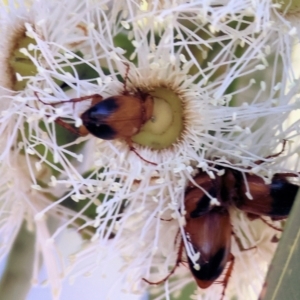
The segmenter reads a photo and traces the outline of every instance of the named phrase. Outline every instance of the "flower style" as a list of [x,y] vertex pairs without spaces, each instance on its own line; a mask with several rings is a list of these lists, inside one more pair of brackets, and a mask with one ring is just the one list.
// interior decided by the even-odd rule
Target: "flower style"
[[[139,292],[147,286],[140,278],[150,276],[150,268],[154,270],[150,280],[163,279],[168,273],[168,267],[175,265],[178,250],[176,241],[181,237],[185,240],[184,194],[186,185],[201,169],[213,179],[222,175],[221,167],[257,174],[269,182],[275,173],[296,171],[298,166],[289,169],[284,166],[288,157],[298,152],[298,146],[291,148],[291,144],[298,134],[299,122],[284,126],[282,124],[292,112],[299,108],[299,103],[293,100],[298,91],[291,68],[290,53],[293,35],[281,32],[269,24],[281,21],[276,5],[263,0],[262,5],[236,0],[227,5],[213,5],[207,1],[179,1],[176,7],[173,2],[142,2],[140,7],[130,0],[111,4],[107,1],[49,4],[51,15],[34,2],[30,10],[37,14],[23,21],[21,26],[32,41],[19,50],[35,69],[33,75],[16,74],[16,79],[26,83],[16,89],[11,76],[1,82],[3,87],[18,90],[17,93],[3,93],[1,124],[3,143],[1,154],[2,168],[5,180],[18,187],[17,177],[8,172],[5,160],[24,170],[25,179],[22,183],[27,189],[17,188],[28,197],[26,202],[17,194],[17,203],[35,205],[28,215],[35,220],[37,233],[43,216],[62,214],[61,221],[53,235],[37,235],[52,241],[68,226],[78,227],[83,236],[92,239],[88,246],[73,257],[70,275],[80,272],[79,266],[92,254],[104,273],[110,267],[111,260],[103,260],[103,248],[111,259],[120,253],[124,260],[124,272],[117,282],[127,281],[129,290]],[[81,113],[93,105],[90,100],[80,101],[80,97],[99,94],[105,99],[109,97],[150,95],[154,104],[153,115],[139,132],[128,139],[101,140],[90,135],[77,138],[73,133],[80,130],[82,124]],[[253,254],[241,252],[235,240],[231,249],[236,258],[235,268],[226,293],[241,295],[258,294],[267,266],[276,245],[270,241],[275,232],[268,226],[260,233],[262,224],[260,220],[249,222],[244,215],[233,210],[231,214],[232,224],[244,248],[257,245],[258,269],[251,270],[258,281],[249,282],[249,261]],[[167,294],[193,280],[189,274],[189,279],[182,279],[163,285]],[[208,300],[220,294],[221,287],[213,286],[204,292]],[[285,152],[271,159],[266,157],[279,152],[284,139],[288,140]],[[8,71],[7,58],[13,50],[5,45],[4,64]],[[36,189],[41,200],[36,201],[29,187]],[[83,273],[96,267],[94,262],[84,268]],[[258,245],[263,241],[269,244],[266,250]],[[4,189],[2,202],[6,203],[7,193]],[[55,282],[53,286],[59,291],[59,283]],[[18,219],[20,224],[23,217],[22,211]],[[61,128],[57,122],[72,130]],[[54,23],[58,15],[60,24]],[[71,98],[79,99],[72,103]]]

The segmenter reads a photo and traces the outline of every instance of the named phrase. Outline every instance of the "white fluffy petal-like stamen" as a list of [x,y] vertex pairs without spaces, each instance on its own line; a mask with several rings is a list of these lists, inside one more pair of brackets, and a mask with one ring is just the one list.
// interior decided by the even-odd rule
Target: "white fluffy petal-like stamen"
[[[103,248],[110,259],[121,253],[124,264],[121,275],[116,281],[128,280],[131,291],[147,288],[140,278],[162,279],[176,260],[178,243],[183,238],[189,258],[196,258],[199,254],[188,247],[188,238],[185,233],[185,219],[184,196],[186,186],[200,169],[213,179],[223,175],[222,170],[230,168],[246,173],[255,173],[269,182],[274,173],[299,171],[299,163],[286,166],[287,156],[298,156],[299,118],[292,125],[282,123],[299,108],[298,91],[298,77],[294,75],[290,52],[298,31],[297,26],[289,24],[269,1],[231,1],[226,5],[213,5],[213,1],[135,1],[100,1],[95,4],[89,1],[62,1],[43,8],[35,1],[30,14],[22,7],[23,22],[13,14],[17,9],[12,9],[12,18],[5,13],[1,20],[6,36],[9,28],[22,29],[35,41],[20,51],[36,67],[37,73],[32,76],[15,75],[18,80],[29,80],[26,88],[17,93],[6,91],[10,78],[1,78],[0,120],[2,187],[10,184],[22,191],[12,174],[5,169],[22,158],[28,192],[50,194],[57,201],[49,201],[45,195],[40,206],[26,194],[26,206],[18,193],[17,199],[22,205],[16,223],[20,225],[25,209],[36,224],[39,241],[49,244],[40,248],[45,256],[48,250],[52,255],[46,260],[54,295],[60,288],[55,274],[62,270],[52,262],[55,255],[55,244],[51,244],[66,227],[75,225],[90,241],[76,254],[65,272],[73,278],[99,267],[104,271],[111,268],[111,260],[104,259]],[[56,123],[58,119],[74,127],[73,134],[82,125],[81,114],[92,105],[91,100],[72,102],[71,98],[99,94],[105,98],[124,94],[149,93],[160,86],[176,94],[180,100],[183,114],[183,130],[172,145],[160,150],[134,144],[138,156],[124,140],[103,140],[90,136],[60,140],[62,136],[71,136],[71,132],[64,133]],[[234,241],[232,250],[237,260],[227,293],[241,295],[257,295],[263,279],[266,266],[276,246],[268,240],[272,234],[270,229],[261,232],[244,215],[233,212],[231,218],[236,232],[246,247],[265,242],[268,246],[259,259],[259,269],[250,271],[257,280],[249,283],[241,274],[247,274],[251,255],[240,251]],[[60,224],[52,235],[46,230],[44,220],[49,214],[62,216]],[[10,207],[7,225],[2,228],[13,236],[5,242],[10,245],[18,227],[9,228],[13,214]],[[191,274],[190,279],[163,285],[168,293],[192,280]],[[204,293],[212,299],[222,288],[213,286]],[[3,42],[3,64],[9,53],[8,39]],[[280,152],[284,138],[288,141],[283,153],[276,157],[267,157]],[[198,186],[211,199],[211,205],[218,204],[209,192]],[[3,203],[7,204],[8,190],[3,188]],[[91,256],[99,258],[85,265]],[[285,24],[286,31],[280,30],[280,22]],[[247,197],[252,197],[246,181]],[[90,72],[88,78],[81,68]]]

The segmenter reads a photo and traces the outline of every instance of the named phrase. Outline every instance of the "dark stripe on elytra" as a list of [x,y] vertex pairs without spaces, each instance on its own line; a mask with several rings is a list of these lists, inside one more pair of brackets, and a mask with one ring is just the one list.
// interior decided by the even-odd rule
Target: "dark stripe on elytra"
[[[192,261],[188,257],[188,261],[190,268],[190,269],[193,274],[197,279],[207,281],[213,281],[217,279],[223,271],[226,263],[224,264],[222,263],[224,259],[225,253],[226,252],[224,247],[223,247],[219,249],[215,255],[211,257],[207,263],[200,263],[200,270],[196,270]],[[200,254],[200,260],[201,258],[201,252]]]
[[114,112],[118,110],[119,106],[117,99],[113,97],[110,97],[98,103],[90,108],[81,115],[82,120],[84,125],[91,134],[99,138],[107,140],[116,139],[117,133],[111,125],[107,124],[108,119]]
[[118,101],[116,98],[112,97],[110,97],[98,103],[86,111],[91,120],[98,120],[103,118],[108,117],[113,113],[118,110],[119,106]]
[[[201,216],[209,212],[211,208],[210,203],[211,200],[205,193],[204,196],[197,202],[196,209],[191,212],[190,215],[191,218],[196,218]],[[208,192],[212,197],[216,197],[216,191],[215,187],[212,187]]]
[[102,124],[98,126],[94,124],[90,123],[89,124],[85,124],[85,126],[90,133],[95,136],[101,139],[108,140],[116,139],[117,133],[111,126],[106,124]]
[[289,182],[284,178],[279,178],[275,175],[272,180],[272,182],[270,186],[270,194],[273,200],[271,204],[270,216],[277,216],[286,217],[288,216],[293,204],[299,188],[298,186]]
[[231,171],[235,179],[235,183],[234,188],[235,190],[232,197],[234,198],[230,199],[234,202],[234,205],[238,207],[243,204],[243,200],[245,196],[246,195],[242,192],[242,188],[245,183],[244,182],[245,179],[240,171],[232,170]]

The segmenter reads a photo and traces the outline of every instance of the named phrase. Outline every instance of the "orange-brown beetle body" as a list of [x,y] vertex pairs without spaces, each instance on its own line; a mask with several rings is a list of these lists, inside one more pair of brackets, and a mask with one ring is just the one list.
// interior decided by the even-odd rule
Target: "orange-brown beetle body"
[[[197,261],[193,261],[188,257],[189,268],[199,287],[205,289],[212,285],[219,277],[223,272],[228,262],[231,262],[225,274],[223,282],[224,287],[222,293],[221,300],[224,297],[229,278],[233,268],[234,257],[231,253],[231,237],[233,233],[228,209],[233,206],[254,217],[268,216],[274,219],[283,219],[287,217],[291,209],[299,188],[299,186],[288,181],[287,177],[295,177],[295,174],[275,174],[270,184],[266,184],[258,175],[245,174],[248,185],[248,191],[243,176],[241,172],[228,168],[224,168],[225,172],[223,176],[217,176],[216,179],[211,179],[206,172],[201,172],[193,178],[196,184],[190,182],[187,187],[185,194],[186,225],[184,229],[186,234],[188,243],[192,246],[195,253],[199,252],[200,255]],[[166,278],[157,282],[151,282],[145,279],[144,280],[151,284],[158,284],[163,282],[168,279],[182,260],[183,242],[181,240],[177,261],[175,266]],[[251,195],[253,199],[249,200],[246,194],[247,190]],[[196,186],[201,186],[207,193]],[[210,199],[215,198],[218,203]]]
[[153,98],[148,94],[141,94],[134,95],[120,95],[107,98],[95,104],[83,113],[81,116],[83,124],[88,132],[99,138],[107,140],[122,138],[126,140],[130,139],[131,137],[139,132],[142,126],[146,122],[152,117],[153,107]]
[[71,125],[60,118],[58,118],[54,121],[74,133],[80,135],[84,135],[91,134],[98,138],[106,140],[120,139],[124,139],[132,151],[139,157],[146,162],[155,165],[157,164],[145,159],[138,153],[132,145],[131,137],[138,133],[143,125],[152,117],[154,102],[153,98],[150,94],[141,92],[139,90],[133,94],[126,92],[122,95],[113,96],[105,99],[100,95],[96,94],[54,103],[46,103],[40,99],[37,93],[34,93],[38,100],[44,104],[54,106],[61,104],[70,102],[74,104],[83,101],[91,99],[92,101],[92,106],[81,114],[82,123],[83,125],[77,130]]
[[[299,188],[299,186],[289,182],[287,177],[294,177],[294,174],[275,174],[270,184],[265,184],[264,180],[256,175],[246,174],[246,178],[248,185],[248,190],[246,188],[246,184],[241,172],[227,168],[225,168],[225,174],[212,180],[205,172],[201,172],[194,178],[195,182],[203,188],[213,197],[217,199],[220,205],[215,205],[207,195],[193,183],[189,184],[186,190],[185,198],[186,220],[185,230],[189,241],[193,247],[195,252],[200,252],[200,257],[196,263],[201,267],[197,270],[194,263],[188,257],[189,267],[197,283],[200,288],[207,288],[217,279],[224,270],[226,263],[232,260],[231,247],[231,240],[232,228],[228,210],[230,206],[234,206],[243,211],[251,214],[251,217],[269,216],[273,219],[283,219],[287,217],[291,209]],[[228,272],[233,270],[231,265],[225,275],[227,281],[229,277]],[[224,281],[224,289],[222,295],[223,299],[227,282]],[[253,199],[249,199],[246,194],[247,190],[251,195]]]
[[231,237],[232,231],[229,214],[227,210],[220,207],[216,207],[208,212],[208,213],[196,218],[189,218],[186,223],[185,230],[188,235],[188,239],[195,251],[200,253],[199,259],[197,262],[199,269],[196,267],[189,257],[188,258],[189,267],[199,287],[204,289],[210,286],[221,274],[230,258],[231,244]]

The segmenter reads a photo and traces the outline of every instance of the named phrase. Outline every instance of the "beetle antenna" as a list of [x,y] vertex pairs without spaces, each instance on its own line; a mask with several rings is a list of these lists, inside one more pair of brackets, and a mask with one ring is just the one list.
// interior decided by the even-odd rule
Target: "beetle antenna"
[[45,105],[49,105],[55,107],[57,105],[71,102],[72,103],[80,102],[83,101],[91,99],[96,98],[98,99],[100,96],[101,100],[103,97],[98,94],[94,94],[80,97],[76,98],[72,98],[68,100],[64,100],[52,103],[48,103],[41,100],[37,92],[35,91],[34,90],[34,95],[35,95],[39,102],[43,103]]

